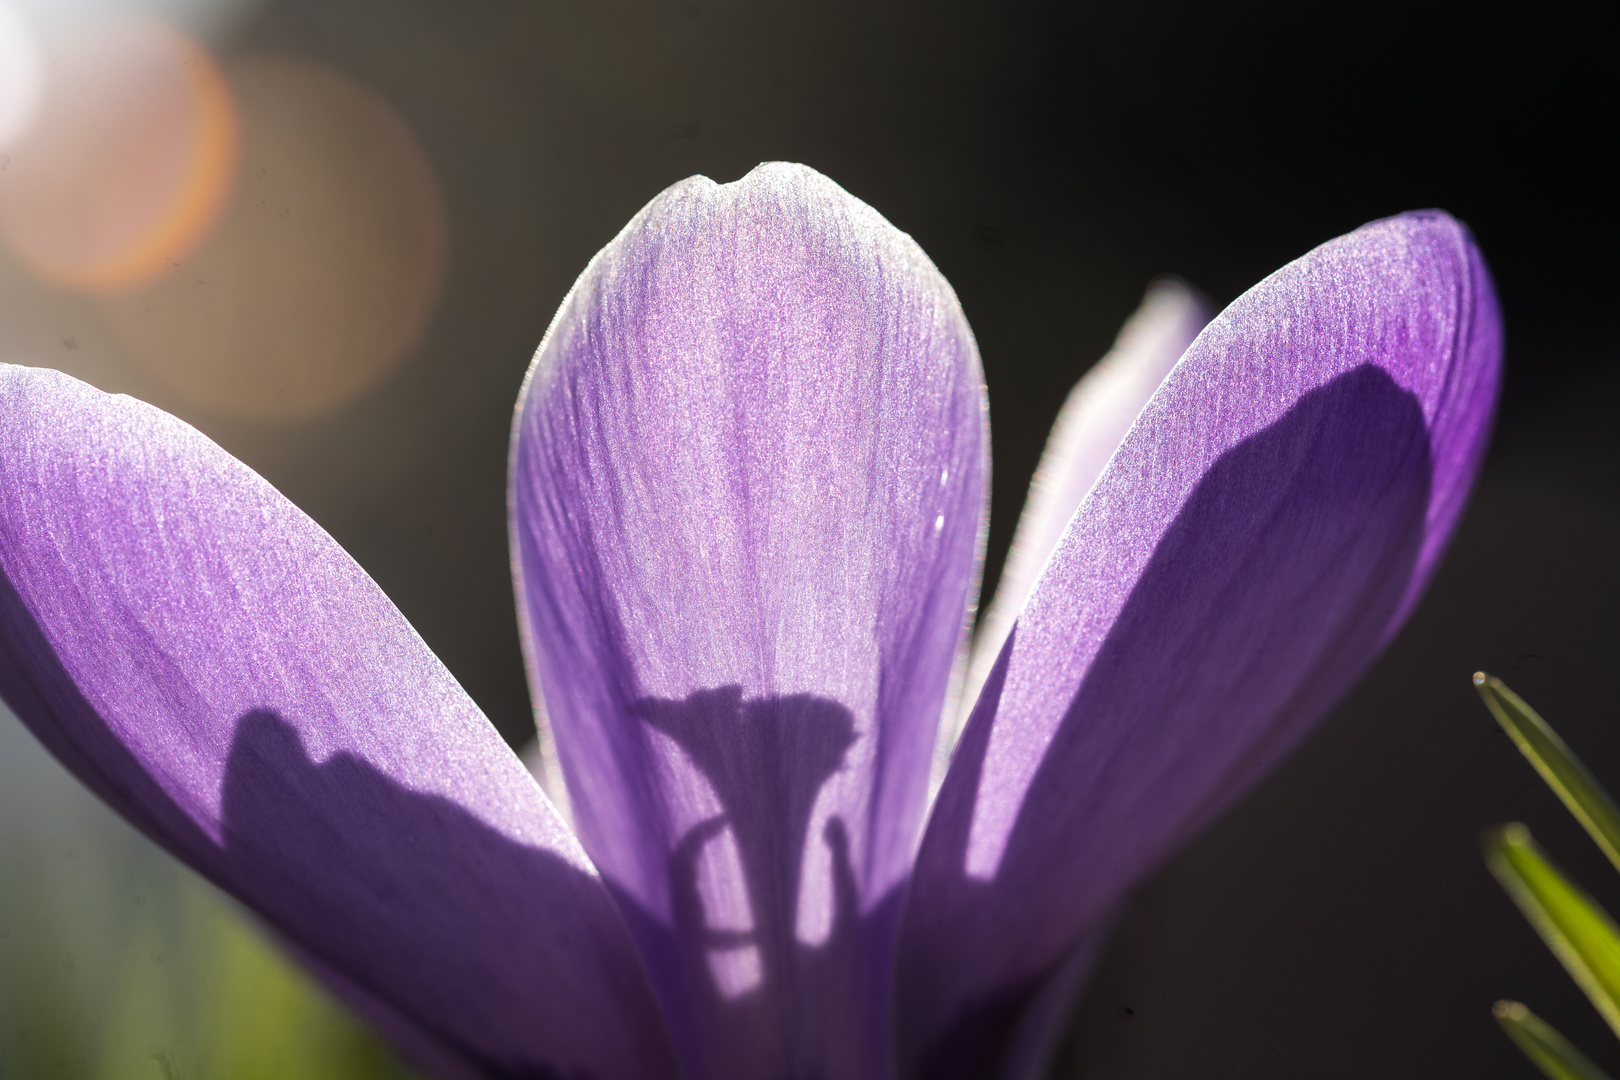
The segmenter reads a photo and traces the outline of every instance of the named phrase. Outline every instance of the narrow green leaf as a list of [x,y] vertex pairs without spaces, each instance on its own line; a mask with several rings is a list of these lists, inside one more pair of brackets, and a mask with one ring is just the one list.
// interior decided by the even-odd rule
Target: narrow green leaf
[[1527,1057],[1551,1080],[1610,1080],[1607,1074],[1553,1028],[1519,1002],[1498,1001],[1493,1009],[1493,1014],[1505,1032]]
[[1483,672],[1475,672],[1473,682],[1489,710],[1550,787],[1562,800],[1616,867],[1620,869],[1620,808],[1556,733],[1535,711],[1498,679]]
[[1487,833],[1483,841],[1488,866],[1518,906],[1614,1030],[1620,1035],[1620,933],[1602,907],[1566,879],[1546,858],[1522,824],[1513,823]]

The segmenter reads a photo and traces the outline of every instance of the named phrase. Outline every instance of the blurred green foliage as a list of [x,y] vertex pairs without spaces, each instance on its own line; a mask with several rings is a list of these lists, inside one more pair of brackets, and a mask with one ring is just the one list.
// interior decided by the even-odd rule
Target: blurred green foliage
[[1620,933],[1600,904],[1572,883],[1552,864],[1522,824],[1515,823],[1489,832],[1484,841],[1487,864],[1525,916],[1611,1026],[1620,1034]]
[[1493,1013],[1504,1031],[1528,1058],[1552,1080],[1609,1080],[1607,1075],[1559,1033],[1519,1002],[1499,1001],[1493,1009]]
[[[1535,843],[1524,824],[1512,823],[1487,831],[1482,840],[1487,865],[1535,929],[1618,1035],[1620,1031],[1620,932],[1604,908],[1562,874]],[[1479,671],[1473,681],[1489,710],[1523,754],[1616,866],[1620,865],[1620,808],[1568,747],[1538,713],[1496,678]],[[1493,1012],[1504,1031],[1550,1080],[1608,1080],[1608,1076],[1554,1029],[1518,1002],[1498,1001]]]
[[55,764],[10,714],[0,709],[0,1079],[23,1080],[403,1080],[414,1076],[382,1041],[273,946],[234,904],[123,824]]

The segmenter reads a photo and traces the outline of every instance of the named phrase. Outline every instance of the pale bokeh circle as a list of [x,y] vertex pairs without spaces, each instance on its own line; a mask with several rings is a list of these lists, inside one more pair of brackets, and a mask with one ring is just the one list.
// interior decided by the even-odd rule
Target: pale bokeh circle
[[36,274],[57,285],[96,292],[115,292],[140,286],[165,274],[209,233],[229,194],[239,149],[235,112],[224,76],[204,48],[167,24],[148,18],[127,18],[96,24],[53,47],[43,96],[26,137],[12,149],[0,178],[0,227],[18,255]]
[[8,150],[26,134],[34,121],[42,99],[45,77],[45,66],[38,44],[29,26],[17,12],[0,0],[0,153]]
[[213,236],[177,272],[141,291],[107,300],[106,309],[118,334],[151,372],[188,401],[215,413],[273,419],[307,418],[340,407],[379,381],[416,345],[432,314],[443,280],[449,232],[443,200],[429,162],[402,120],[378,94],[333,71],[291,59],[251,59],[230,66],[229,74],[240,110],[243,136],[242,162],[236,193]]

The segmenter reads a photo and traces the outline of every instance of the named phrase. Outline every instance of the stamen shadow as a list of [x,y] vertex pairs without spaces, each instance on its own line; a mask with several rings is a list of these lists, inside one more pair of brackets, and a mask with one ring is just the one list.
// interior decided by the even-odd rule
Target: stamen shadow
[[[678,699],[642,698],[629,711],[674,742],[706,782],[720,810],[679,837],[668,858],[673,920],[666,926],[626,896],[620,903],[646,956],[675,1030],[693,1032],[694,1051],[717,1071],[732,1075],[821,1076],[862,1075],[873,1055],[887,1050],[872,1044],[887,1014],[889,946],[898,909],[898,891],[862,913],[846,825],[838,816],[828,817],[820,838],[830,852],[831,923],[825,938],[811,945],[799,940],[796,917],[816,797],[839,770],[857,738],[852,712],[836,701],[806,694],[745,698],[739,686],[723,686]],[[703,848],[730,836],[751,922],[747,929],[715,928],[701,889]],[[727,992],[712,968],[714,954],[756,949],[757,976],[743,992]]]

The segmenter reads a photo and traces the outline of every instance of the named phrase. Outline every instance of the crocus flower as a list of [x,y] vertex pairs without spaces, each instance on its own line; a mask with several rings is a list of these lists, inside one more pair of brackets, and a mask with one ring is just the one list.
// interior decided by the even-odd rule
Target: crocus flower
[[[1498,382],[1501,323],[1487,271],[1465,228],[1438,211],[1381,220],[1318,248],[1245,293],[1191,341],[1164,321],[1078,390],[1048,460],[981,657],[964,659],[987,499],[987,421],[978,354],[954,293],[913,241],[818,173],[771,164],[728,186],[696,177],[658,196],[585,270],[541,343],[518,406],[511,459],[510,518],[519,613],[532,684],[564,776],[574,829],[372,580],[322,530],[255,474],[178,419],[47,370],[5,367],[0,386],[0,692],[41,741],[114,808],[265,919],[286,945],[420,1062],[444,1077],[736,1078],[1018,1076],[1037,1068],[1122,894],[1294,747],[1396,632],[1434,570],[1482,457]],[[953,753],[934,754],[955,669],[977,689]],[[951,761],[931,801],[930,761]]]

